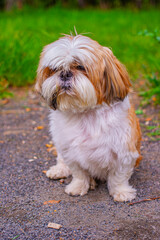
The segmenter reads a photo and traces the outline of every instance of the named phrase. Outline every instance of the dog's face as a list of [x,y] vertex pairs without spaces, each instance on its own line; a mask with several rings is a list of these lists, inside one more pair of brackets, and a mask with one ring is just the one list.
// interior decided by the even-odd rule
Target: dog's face
[[125,68],[115,57],[110,49],[102,46],[97,42],[85,36],[80,35],[74,36],[68,36],[68,35],[44,47],[41,56],[37,74],[36,89],[46,101],[51,108],[63,111],[78,111],[82,112],[88,109],[93,108],[104,102],[110,104],[116,101],[123,100],[129,91],[130,84],[127,72]]

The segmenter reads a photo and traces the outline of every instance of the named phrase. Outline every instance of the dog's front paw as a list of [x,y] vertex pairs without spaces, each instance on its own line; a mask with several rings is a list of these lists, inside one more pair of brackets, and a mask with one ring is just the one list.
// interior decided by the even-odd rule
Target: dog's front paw
[[58,164],[54,166],[53,166],[46,172],[46,176],[51,179],[57,179],[66,178],[70,175],[71,175],[70,169],[65,165],[63,164]]
[[130,186],[126,186],[128,187],[120,187],[120,188],[116,190],[116,192],[112,195],[114,199],[114,201],[124,202],[133,200],[136,196],[136,189],[135,189]]
[[73,180],[72,181],[69,185],[66,186],[65,191],[68,194],[73,196],[78,195],[82,196],[86,194],[87,194],[89,187],[89,183],[86,181],[81,180],[77,179]]

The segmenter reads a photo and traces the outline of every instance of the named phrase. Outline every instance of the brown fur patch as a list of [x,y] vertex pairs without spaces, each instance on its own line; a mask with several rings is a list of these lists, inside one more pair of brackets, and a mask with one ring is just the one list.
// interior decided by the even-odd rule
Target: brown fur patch
[[117,100],[123,100],[129,92],[130,90],[131,83],[130,83],[128,74],[124,65],[120,63],[116,57],[113,54],[111,50],[105,47],[104,48],[104,53],[105,65],[104,78],[106,82],[106,102],[109,104]]
[[36,90],[39,92],[41,92],[41,88],[44,81],[49,77],[54,74],[54,72],[51,68],[47,67],[46,67],[43,69],[41,69],[40,65],[37,72],[37,77],[36,79],[38,86]]
[[129,116],[128,114],[130,124],[131,126],[131,137],[128,142],[129,150],[133,152],[135,152],[137,150],[140,155],[139,158],[137,158],[135,166],[138,166],[140,162],[142,159],[142,157],[140,153],[141,139],[141,131],[138,118],[136,116],[135,111],[133,106],[131,106],[131,108],[129,110]]
[[97,103],[100,104],[104,101],[108,104],[109,104],[115,101],[123,100],[126,96],[130,90],[131,83],[130,83],[128,74],[124,65],[120,63],[116,57],[113,54],[111,50],[98,44],[96,41],[92,41],[91,44],[91,49],[95,49],[95,51],[86,49],[88,50],[93,57],[92,58],[92,62],[91,64],[90,58],[86,58],[85,61],[84,65],[86,70],[86,75],[89,79],[93,85],[95,89],[98,101]]

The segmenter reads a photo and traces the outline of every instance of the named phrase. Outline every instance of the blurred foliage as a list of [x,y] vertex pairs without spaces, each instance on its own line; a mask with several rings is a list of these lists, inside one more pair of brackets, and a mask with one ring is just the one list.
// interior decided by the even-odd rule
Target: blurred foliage
[[160,42],[160,35],[158,29],[156,29],[152,32],[150,32],[146,29],[144,30],[139,32],[138,35],[142,36],[146,36],[149,37],[147,36],[154,38],[159,44]]
[[[15,8],[14,11],[0,12],[0,27],[2,34],[0,34],[0,91],[2,92],[2,96],[5,96],[8,86],[23,86],[33,84],[36,76],[36,71],[38,64],[40,52],[42,51],[43,46],[52,42],[61,36],[61,33],[68,33],[76,27],[78,33],[87,33],[88,36],[96,40],[101,44],[110,47],[119,60],[125,64],[130,74],[132,80],[138,78],[140,74],[147,76],[146,87],[150,89],[151,86],[157,86],[157,80],[159,83],[160,54],[158,26],[159,28],[160,17],[159,10],[153,9],[150,10],[134,11],[123,9],[115,9],[103,11],[99,9],[87,9],[80,11],[77,9],[68,9],[60,8],[60,4],[59,6],[47,8],[46,9],[40,8],[37,9],[25,6],[20,10]],[[152,94],[147,96],[145,88],[143,92],[145,98],[157,96],[158,87],[155,93],[151,90]],[[142,29],[146,29],[148,30],[139,31]],[[139,33],[137,37],[137,32]]]
[[[77,28],[78,33],[88,33],[87,35],[96,40],[101,44],[112,48],[114,53],[127,67],[132,79],[138,77],[140,73],[150,74],[152,72],[156,72],[160,65],[160,50],[157,46],[157,44],[151,37],[136,36],[140,29],[152,29],[154,26],[155,30],[159,26],[160,18],[159,11],[155,10],[135,12],[127,10],[112,10],[108,11],[94,10],[84,10],[82,11],[56,8],[42,9],[26,8],[20,11],[16,10],[9,12],[0,13],[0,29],[4,33],[0,35],[0,78],[6,79],[11,86],[23,86],[27,84],[32,84],[34,81],[40,53],[44,45],[51,43],[61,36],[60,33],[70,33],[74,26]],[[141,68],[144,64],[145,69]]]
[[20,8],[24,5],[29,5],[33,7],[49,7],[57,5],[59,6],[68,7],[77,7],[81,8],[90,7],[111,8],[120,7],[129,7],[141,9],[142,8],[147,8],[153,6],[159,6],[159,0],[44,0],[0,0],[0,8],[9,10],[13,7],[17,7]]
[[148,74],[145,76],[148,81],[148,83],[146,83],[145,88],[144,90],[140,92],[140,95],[143,96],[144,100],[143,103],[150,103],[151,101],[155,103],[156,104],[160,104],[160,78],[158,74],[153,73],[150,75]]
[[[146,73],[144,76],[148,81],[146,84],[145,89],[139,93],[141,94],[139,95],[143,96],[144,100],[144,104],[145,103],[152,101],[156,104],[160,104],[160,65],[158,64],[157,64],[157,60],[153,55],[150,59],[150,62],[155,65],[157,65],[157,71],[156,72],[148,73],[146,68],[144,65],[143,67]],[[144,30],[139,32],[138,35],[140,36],[151,37],[156,42],[156,46],[155,46],[158,50],[160,47],[160,34],[157,28],[153,31],[151,32],[146,29]],[[147,91],[146,89],[147,86]]]
[[8,83],[5,79],[1,79],[0,84],[0,99],[11,97],[14,95],[10,92],[9,92],[8,88],[9,84]]

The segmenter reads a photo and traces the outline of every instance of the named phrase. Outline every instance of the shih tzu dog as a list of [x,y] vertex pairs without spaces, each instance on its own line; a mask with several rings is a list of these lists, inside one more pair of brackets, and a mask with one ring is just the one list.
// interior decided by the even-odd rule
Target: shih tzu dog
[[128,182],[133,172],[134,168],[141,160],[140,149],[141,133],[138,120],[129,99],[128,94],[131,86],[127,72],[125,68],[117,59],[109,48],[101,46],[99,43],[85,36],[79,35],[74,36],[66,35],[54,42],[44,47],[41,56],[37,73],[36,89],[47,103],[51,109],[50,114],[50,131],[52,135],[53,141],[58,152],[57,164],[49,169],[46,174],[48,178],[55,179],[65,178],[72,174],[73,179],[70,184],[66,186],[65,192],[70,195],[83,195],[87,194],[88,190],[95,188],[95,179],[107,180],[109,193],[113,197],[115,201],[129,201],[135,198],[137,192]]

